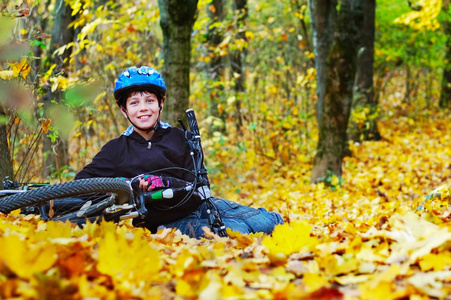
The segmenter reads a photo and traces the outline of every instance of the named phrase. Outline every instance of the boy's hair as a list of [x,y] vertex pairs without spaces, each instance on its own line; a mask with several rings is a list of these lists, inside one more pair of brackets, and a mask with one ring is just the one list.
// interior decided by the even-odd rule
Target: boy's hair
[[133,94],[138,93],[142,94],[145,93],[151,93],[155,95],[157,97],[159,106],[161,106],[161,104],[163,100],[163,98],[159,92],[148,88],[136,88],[123,93],[122,93],[117,101],[120,107],[126,107],[126,102],[129,97]]

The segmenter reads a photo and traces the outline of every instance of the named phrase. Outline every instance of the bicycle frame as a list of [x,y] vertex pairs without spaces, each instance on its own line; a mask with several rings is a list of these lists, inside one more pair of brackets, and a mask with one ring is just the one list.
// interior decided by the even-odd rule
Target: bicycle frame
[[2,196],[6,196],[18,193],[22,193],[28,191],[26,190],[0,190],[0,197]]
[[10,181],[8,175],[3,181],[3,189],[0,190],[0,197],[14,194],[18,193],[22,193],[27,191],[31,188],[36,188],[49,185],[49,183],[33,183],[29,184],[25,183],[21,184],[17,182],[11,180]]

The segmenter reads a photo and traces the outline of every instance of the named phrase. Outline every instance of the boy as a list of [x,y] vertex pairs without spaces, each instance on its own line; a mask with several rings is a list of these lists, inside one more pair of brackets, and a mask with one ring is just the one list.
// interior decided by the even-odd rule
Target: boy
[[[86,166],[76,175],[75,179],[98,177],[122,177],[131,178],[144,173],[150,173],[155,170],[176,167],[190,170],[194,169],[189,147],[185,139],[184,131],[161,121],[160,116],[163,107],[166,94],[166,88],[163,78],[155,69],[145,66],[128,68],[120,74],[115,84],[114,95],[124,117],[128,119],[131,124],[120,137],[109,141],[93,159],[91,163]],[[208,225],[207,203],[197,195],[193,195],[181,205],[177,205],[180,199],[169,199],[165,205],[175,208],[166,209],[153,205],[147,206],[148,214],[142,225],[134,222],[135,226],[144,226],[154,234],[160,226],[179,229],[182,233],[198,238],[204,234],[203,227]],[[238,204],[234,202],[213,197],[212,200],[220,212],[224,224],[227,228],[244,233],[251,233],[260,232],[271,233],[276,225],[284,223],[281,216],[274,212],[269,212],[262,208],[256,209]],[[193,176],[189,173],[171,169],[165,172],[165,175],[174,177],[187,181],[193,181]],[[140,180],[140,187],[144,190],[152,189],[146,180]]]

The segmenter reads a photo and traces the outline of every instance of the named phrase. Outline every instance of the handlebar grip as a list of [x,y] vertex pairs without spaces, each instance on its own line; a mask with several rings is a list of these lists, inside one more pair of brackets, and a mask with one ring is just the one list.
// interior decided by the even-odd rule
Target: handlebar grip
[[148,192],[144,193],[146,199],[151,200],[171,199],[174,197],[174,190],[172,189],[166,189],[164,190],[157,190],[159,191]]
[[196,117],[193,109],[189,109],[187,110],[186,111],[187,118],[188,120],[188,124],[191,132],[195,135],[200,135],[200,133]]

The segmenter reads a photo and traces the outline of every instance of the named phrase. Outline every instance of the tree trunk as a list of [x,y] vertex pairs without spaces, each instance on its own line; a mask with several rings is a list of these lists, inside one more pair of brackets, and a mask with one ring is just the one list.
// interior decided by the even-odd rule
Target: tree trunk
[[[218,48],[223,39],[221,29],[213,25],[216,23],[222,23],[224,18],[224,5],[223,0],[212,0],[207,7],[207,13],[210,19],[210,22],[208,32],[208,47],[210,62],[206,65],[208,66],[207,73],[209,76],[209,84],[210,112],[211,115],[222,120],[224,124],[226,120],[224,88],[223,84],[224,76],[224,61],[223,56],[219,53]],[[219,129],[223,132],[225,132],[225,125]],[[218,130],[212,127],[211,130]]]
[[[246,91],[245,84],[245,77],[243,65],[243,58],[245,55],[245,49],[241,50],[236,50],[230,53],[231,71],[231,79],[232,77],[234,82],[235,98],[236,96],[235,105],[235,116],[237,131],[239,132],[243,124],[243,118],[241,114],[241,94]],[[236,39],[247,40],[245,33],[242,29],[245,25],[245,21],[247,17],[248,13],[247,4],[247,0],[233,0],[233,7],[234,11],[237,15],[236,27],[236,31],[238,32]]]
[[[37,5],[34,10],[33,8],[29,17],[28,18],[30,22],[30,27],[35,27],[41,32],[46,32],[47,27],[49,19],[42,16],[42,12],[38,11]],[[31,71],[29,75],[36,89],[40,86],[40,76],[42,69],[42,59],[35,59],[31,61]],[[38,58],[42,58],[44,54],[44,49],[40,45],[36,45],[32,47],[33,56]],[[45,7],[50,6],[52,0],[47,0]],[[39,35],[36,39],[37,41],[42,42],[43,40]]]
[[366,109],[367,120],[364,125],[356,122],[351,122],[348,129],[348,138],[355,141],[368,140],[380,140],[381,137],[377,127],[377,104],[374,97],[373,76],[374,50],[375,24],[375,0],[368,0],[363,2],[363,19],[362,34],[360,35],[357,58],[357,63],[356,78],[354,88],[353,105],[353,109]]
[[332,45],[334,34],[334,30],[337,17],[337,13],[336,8],[337,4],[337,0],[309,0],[309,9],[312,27],[312,35],[315,58],[315,63],[317,86],[317,119],[319,127],[321,124],[326,85],[327,73],[327,68],[326,64]]
[[[324,94],[321,107],[319,127],[319,136],[312,174],[312,182],[326,181],[331,174],[342,176],[342,164],[347,138],[346,134],[352,101],[357,59],[357,47],[358,35],[363,19],[362,2],[367,0],[341,0],[339,13],[335,10],[337,6],[335,1],[311,0],[311,6],[315,11],[322,10],[321,14],[315,17],[322,17],[315,22],[314,32],[316,48],[315,53],[322,54],[316,56],[316,62],[323,68],[321,77],[317,77],[317,81],[322,85]],[[322,40],[320,32],[326,33],[325,41],[330,41],[330,36],[334,37],[332,45],[318,43]],[[335,26],[329,27],[335,20],[324,20],[329,16],[337,16]],[[324,49],[330,49],[329,53],[325,53]],[[331,11],[326,11],[324,7],[328,7]],[[317,47],[322,46],[321,52]],[[317,29],[323,30],[318,33]]]
[[447,1],[443,1],[443,6],[442,10],[443,10],[447,17],[445,19],[442,23],[442,27],[446,38],[445,49],[444,66],[442,79],[441,86],[441,93],[439,101],[439,106],[442,108],[446,108],[451,107],[451,23],[449,20],[449,0],[445,0]]
[[[45,67],[50,68],[53,64],[57,64],[52,74],[60,73],[64,76],[68,77],[68,72],[69,60],[72,48],[66,50],[60,55],[54,54],[55,50],[64,45],[74,41],[74,28],[69,28],[69,24],[75,19],[72,16],[72,10],[69,4],[66,4],[64,0],[57,0],[55,4],[55,17],[51,37],[51,43],[49,49],[49,64]],[[53,171],[59,171],[63,166],[68,165],[69,161],[68,148],[68,141],[60,136],[53,144],[50,139],[46,136],[44,139],[44,168],[42,169],[43,175],[42,173],[43,178],[52,175]],[[58,90],[52,92],[49,85],[49,91],[43,98],[44,106],[48,107],[52,101],[60,102],[64,91]]]
[[[7,128],[6,123],[0,123],[0,185],[7,175],[11,179],[13,179],[13,167],[12,163],[9,149],[8,145]],[[1,117],[5,116],[4,108],[0,106],[0,115]],[[0,186],[0,189],[2,189],[2,186]]]
[[163,35],[162,54],[164,62],[164,68],[162,72],[167,88],[167,98],[165,102],[163,113],[163,118],[170,123],[174,123],[179,119],[186,119],[185,112],[189,105],[190,85],[190,75],[191,39],[192,29],[196,15],[198,0],[159,0],[160,18],[160,25],[162,29]]

